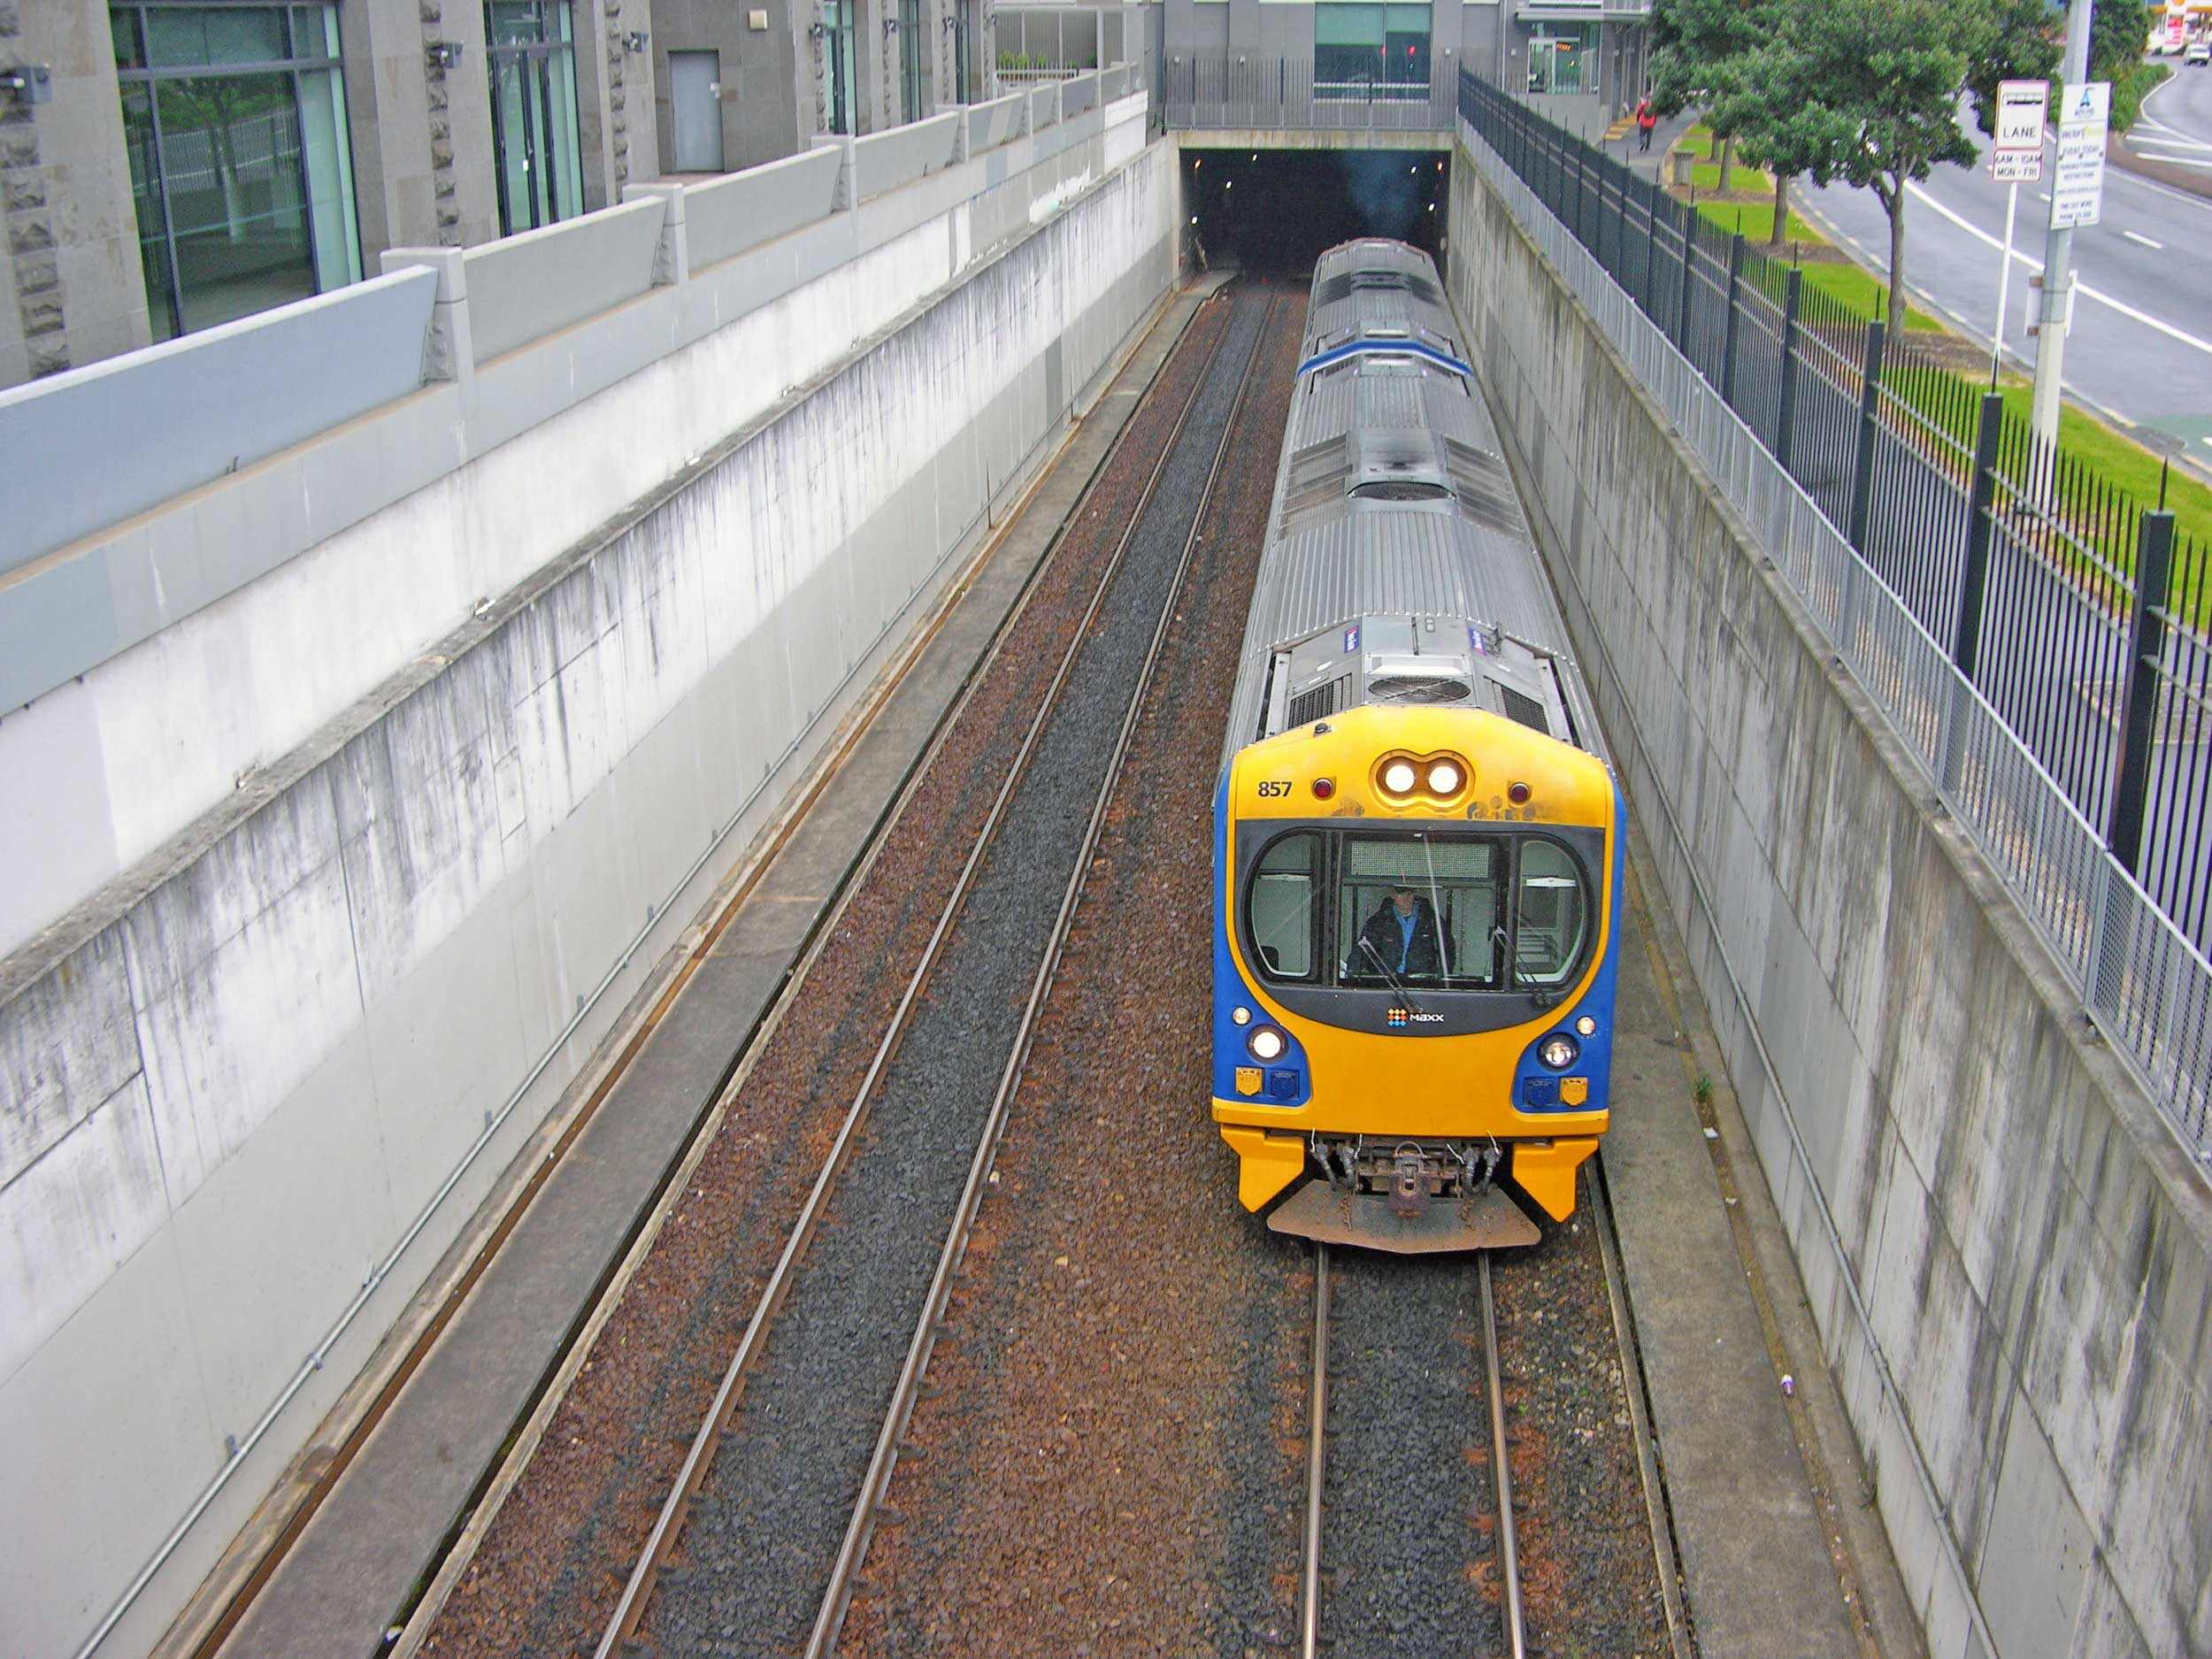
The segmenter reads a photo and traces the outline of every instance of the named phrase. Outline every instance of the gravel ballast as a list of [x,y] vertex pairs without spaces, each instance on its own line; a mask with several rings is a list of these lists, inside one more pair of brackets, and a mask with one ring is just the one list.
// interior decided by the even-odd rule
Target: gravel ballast
[[425,1640],[426,1653],[525,1656],[590,1650],[596,1642],[820,1164],[1037,704],[1179,416],[1226,327],[1228,306],[1203,307],[1152,387],[1032,588],[1009,633],[846,901],[788,1008],[760,1038],[692,1181],[672,1198],[658,1233]]

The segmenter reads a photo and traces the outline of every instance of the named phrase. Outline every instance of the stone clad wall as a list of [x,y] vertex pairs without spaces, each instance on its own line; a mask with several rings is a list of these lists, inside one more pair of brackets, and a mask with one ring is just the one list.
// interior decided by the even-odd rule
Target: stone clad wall
[[2153,1102],[2089,1028],[2039,940],[1870,702],[1847,677],[1740,518],[1480,173],[1463,127],[1452,186],[1448,282],[1532,503],[1586,675],[1709,1005],[1859,1438],[1878,1479],[1880,1509],[1936,1659],[2201,1655],[2212,1646],[2212,1197]]

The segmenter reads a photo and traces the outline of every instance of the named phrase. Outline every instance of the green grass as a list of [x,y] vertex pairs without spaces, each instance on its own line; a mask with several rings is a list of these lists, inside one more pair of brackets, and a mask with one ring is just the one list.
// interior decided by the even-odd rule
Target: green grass
[[[1886,285],[1856,264],[1804,265],[1803,285],[1868,318],[1884,314],[1888,291]],[[1940,321],[1907,303],[1905,325],[1909,332],[1946,333]]]
[[[2163,459],[2085,411],[2061,404],[2059,448],[2083,482],[2094,480],[2119,492],[2138,509],[2149,510],[2159,504]],[[2165,476],[2165,506],[2175,514],[2177,549],[2170,591],[2177,611],[2194,599],[2193,620],[2200,629],[2212,625],[2212,595],[2195,573],[2195,565],[2212,554],[2212,489],[2178,468]],[[1986,374],[1943,373],[1905,376],[1885,373],[1887,388],[1968,451],[1973,447],[1979,394],[1987,388]],[[2098,534],[2084,521],[2070,527],[2115,568],[2132,576],[2136,550],[2132,536],[2123,530]],[[1997,386],[2009,423],[2024,426],[2030,418],[2033,388],[2028,379],[2005,374]],[[1976,396],[1962,396],[1953,388],[1963,387]]]
[[[2074,465],[2146,511],[2159,504],[2163,459],[2090,413],[2070,403],[2062,405],[2059,448]],[[2177,609],[2197,588],[2193,621],[2200,628],[2212,627],[2212,582],[2195,574],[2195,563],[2212,558],[2212,489],[2177,468],[2165,477],[2165,505],[2175,513],[2177,541],[2193,545],[2193,557],[2178,552],[2171,588]],[[1885,375],[1891,390],[1970,451],[1978,401],[1959,396],[1955,388],[1962,385],[1978,394],[1987,387],[1986,374]],[[1856,262],[1802,264],[1802,285],[1863,317],[1880,315],[1886,303],[1887,286]],[[1738,190],[1763,187],[1770,198],[1766,204],[1697,202],[1698,211],[1721,229],[1743,234],[1755,249],[1763,246],[1772,227],[1771,179],[1747,166],[1732,167],[1732,182]],[[1717,145],[1709,129],[1699,124],[1684,135],[1678,145],[1709,160],[1691,171],[1698,192],[1718,189]],[[2032,399],[2032,385],[2018,376],[2005,376],[1999,384],[2008,419],[2025,424]],[[2131,537],[2090,537],[2102,557],[2132,577],[2136,550]],[[1939,319],[1907,303],[1906,327],[1911,333],[1942,334],[1948,332]],[[1789,240],[1826,247],[1826,241],[1793,211],[1786,223]]]
[[[1743,234],[1755,247],[1763,248],[1770,241],[1774,212],[1770,201],[1763,204],[1701,202],[1698,204],[1701,214],[1721,229]],[[1786,241],[1809,245],[1826,245],[1825,241],[1793,211],[1786,215]]]

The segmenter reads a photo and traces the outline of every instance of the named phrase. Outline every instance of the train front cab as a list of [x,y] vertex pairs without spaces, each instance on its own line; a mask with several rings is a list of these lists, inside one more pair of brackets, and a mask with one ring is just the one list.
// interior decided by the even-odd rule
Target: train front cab
[[1562,1221],[1573,1212],[1577,1173],[1607,1126],[1622,849],[1620,799],[1609,772],[1596,758],[1499,716],[1466,709],[1366,705],[1245,748],[1225,770],[1217,797],[1213,1116],[1240,1161],[1239,1196],[1255,1212],[1291,1191],[1269,1217],[1276,1231],[1404,1252],[1481,1248],[1535,1241],[1528,1205]]

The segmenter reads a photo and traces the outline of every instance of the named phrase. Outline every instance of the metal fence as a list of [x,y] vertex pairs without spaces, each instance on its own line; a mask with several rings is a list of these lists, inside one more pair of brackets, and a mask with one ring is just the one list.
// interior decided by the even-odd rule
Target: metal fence
[[2035,442],[1999,397],[1805,285],[1802,271],[1759,256],[1644,179],[1465,72],[1457,101],[1478,164],[1701,457],[1858,679],[1882,706],[2070,972],[2090,1017],[2139,1071],[2200,1159],[2212,1158],[2212,967],[2205,955],[2212,799],[2212,650],[2203,632],[2212,595],[2206,549],[2177,541],[2170,513],[2140,511],[2069,457]]
[[1402,81],[1379,76],[1315,81],[1313,59],[1210,50],[1168,53],[1163,64],[1162,101],[1169,127],[1210,128],[1379,130],[1448,132],[1455,123],[1454,103],[1448,76],[1441,72]]

